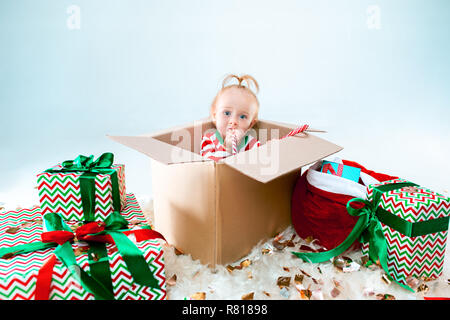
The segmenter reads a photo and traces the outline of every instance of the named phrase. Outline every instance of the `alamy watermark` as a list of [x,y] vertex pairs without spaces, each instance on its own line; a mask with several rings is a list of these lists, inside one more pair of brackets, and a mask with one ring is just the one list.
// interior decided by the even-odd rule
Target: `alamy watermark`
[[66,25],[69,30],[77,30],[81,29],[81,10],[79,6],[75,5],[69,5],[71,6],[67,7],[66,12],[69,16],[68,16],[66,21]]
[[[251,136],[260,138],[258,140],[266,142],[259,147],[255,147],[248,151],[242,151],[235,155],[225,158],[225,162],[229,164],[244,164],[257,166],[260,175],[272,175],[278,173],[280,166],[280,157],[282,157],[280,150],[280,133],[279,129],[250,129],[248,132]],[[201,124],[193,125],[193,130],[184,129],[173,131],[170,138],[172,144],[178,148],[173,148],[170,156],[173,163],[179,163],[195,161],[201,148],[202,136],[210,131],[215,131],[216,129],[210,129],[203,132]]]
[[381,28],[381,10],[379,6],[377,5],[372,5],[368,6],[366,11],[367,15],[367,21],[366,19],[367,27],[368,29],[373,30],[380,30]]

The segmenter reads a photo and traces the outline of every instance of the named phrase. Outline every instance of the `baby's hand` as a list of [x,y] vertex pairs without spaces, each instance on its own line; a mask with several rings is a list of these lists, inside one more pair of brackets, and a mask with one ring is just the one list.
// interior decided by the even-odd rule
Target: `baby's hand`
[[243,130],[239,129],[228,129],[227,132],[225,139],[225,144],[227,151],[231,153],[232,151],[233,139],[233,135],[237,136],[236,137],[236,148],[245,134],[245,133]]

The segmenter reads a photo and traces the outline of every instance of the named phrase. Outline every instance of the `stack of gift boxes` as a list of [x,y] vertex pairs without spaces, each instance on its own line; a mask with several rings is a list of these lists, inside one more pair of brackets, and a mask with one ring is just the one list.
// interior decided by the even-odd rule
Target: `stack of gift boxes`
[[160,234],[149,227],[136,199],[133,194],[126,194],[124,165],[113,164],[113,154],[105,153],[94,161],[93,157],[78,156],[74,161],[66,161],[39,174],[37,179],[40,202],[40,207],[2,213],[0,220],[0,300],[23,299],[105,299],[110,300],[137,299],[166,299],[166,285],[162,246],[164,239]]

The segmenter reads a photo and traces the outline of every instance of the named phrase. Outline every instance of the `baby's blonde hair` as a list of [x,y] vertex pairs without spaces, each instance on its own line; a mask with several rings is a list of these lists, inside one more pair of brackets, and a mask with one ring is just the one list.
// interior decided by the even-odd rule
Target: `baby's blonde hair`
[[[249,93],[255,98],[257,105],[255,119],[257,119],[259,108],[259,102],[255,94],[259,92],[259,86],[256,80],[251,76],[246,74],[241,76],[239,76],[232,74],[228,74],[222,82],[222,87],[217,94],[214,99],[211,105],[210,114],[212,115],[215,109],[217,100],[220,95],[225,91],[231,88],[239,88],[244,90]],[[238,80],[238,84],[227,84],[234,79]],[[253,92],[250,88],[251,85],[253,85],[255,89],[256,93]],[[244,87],[244,81],[247,84]]]

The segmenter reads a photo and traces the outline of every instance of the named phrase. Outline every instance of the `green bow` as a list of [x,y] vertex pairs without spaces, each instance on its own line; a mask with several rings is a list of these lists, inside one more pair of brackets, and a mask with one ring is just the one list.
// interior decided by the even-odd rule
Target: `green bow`
[[51,173],[60,173],[83,172],[80,178],[80,188],[83,211],[85,221],[94,221],[95,205],[95,179],[97,174],[109,174],[111,178],[112,190],[113,210],[120,213],[120,195],[118,183],[117,171],[110,168],[113,164],[114,156],[112,153],[104,153],[94,161],[94,156],[92,155],[88,157],[80,155],[74,160],[67,160],[62,163],[62,168],[58,169],[49,169],[44,172]]
[[69,170],[75,170],[80,171],[96,169],[109,168],[113,165],[114,155],[111,153],[103,153],[98,159],[94,161],[94,156],[92,155],[88,157],[81,155],[79,155],[76,159],[72,160],[67,160],[62,163],[63,168]]
[[[404,183],[395,183],[378,186],[373,189],[373,198],[372,202],[359,198],[350,199],[347,204],[347,210],[350,215],[359,217],[352,231],[342,243],[335,248],[328,251],[313,253],[309,253],[291,252],[296,256],[306,261],[314,263],[325,262],[341,254],[346,250],[358,239],[363,243],[369,242],[369,260],[375,264],[378,260],[383,269],[392,281],[392,277],[389,274],[387,260],[387,247],[386,240],[381,223],[385,224],[409,237],[419,236],[431,233],[444,231],[448,229],[449,217],[439,218],[420,222],[412,223],[397,216],[378,206],[380,200],[383,193],[389,191],[409,186],[418,186],[414,183],[406,182]],[[350,205],[354,202],[363,203],[364,206],[360,208],[354,208]],[[398,282],[394,279],[401,287],[414,292],[410,287]]]

